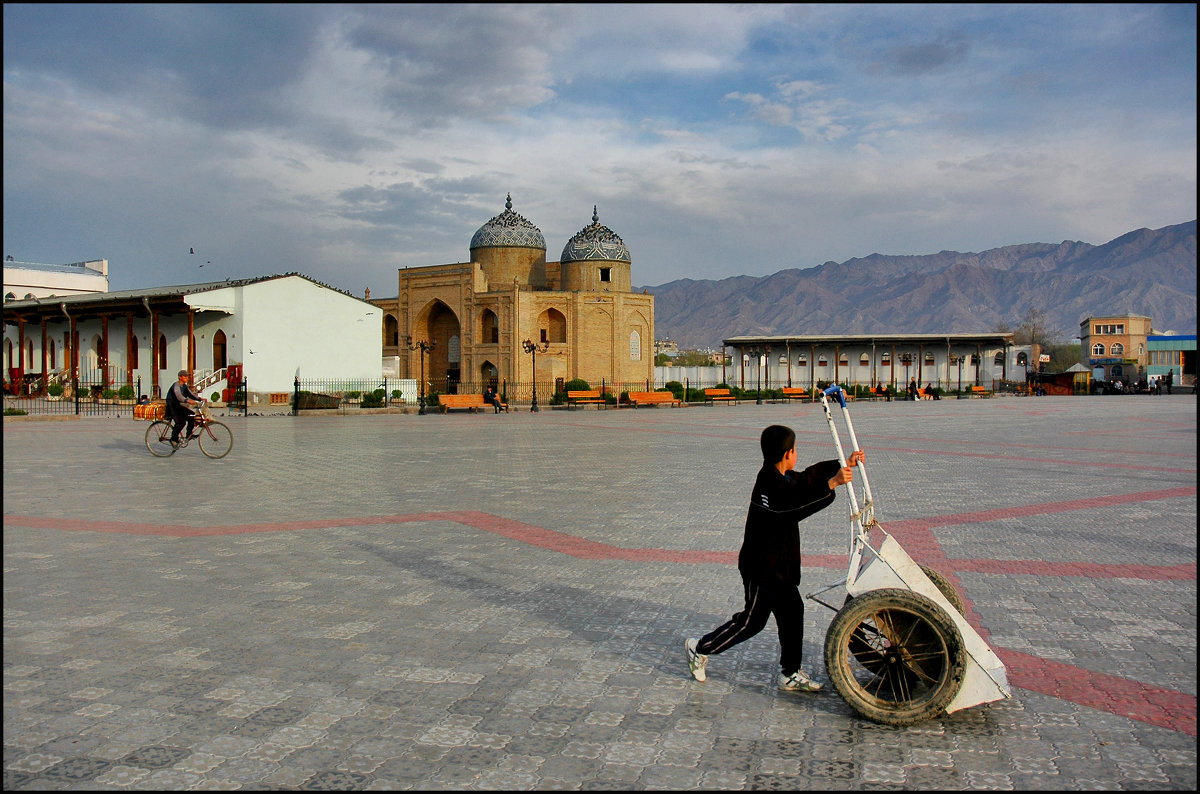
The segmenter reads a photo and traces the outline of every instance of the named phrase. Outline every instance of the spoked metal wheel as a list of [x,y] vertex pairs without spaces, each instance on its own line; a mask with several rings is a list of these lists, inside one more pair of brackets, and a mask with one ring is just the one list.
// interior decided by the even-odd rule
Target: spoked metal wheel
[[233,443],[232,433],[227,426],[221,422],[208,422],[200,432],[199,443],[201,450],[205,455],[211,458],[222,458],[231,451]]
[[965,671],[965,655],[960,633],[949,615],[931,599],[907,589],[889,588],[864,593],[852,599],[837,613],[828,630],[825,645],[825,661],[828,674],[836,689],[852,708],[871,720],[892,725],[912,725],[940,715],[958,692]]
[[172,423],[165,420],[158,420],[151,423],[146,432],[145,443],[148,450],[157,457],[170,457],[177,450],[171,444]]

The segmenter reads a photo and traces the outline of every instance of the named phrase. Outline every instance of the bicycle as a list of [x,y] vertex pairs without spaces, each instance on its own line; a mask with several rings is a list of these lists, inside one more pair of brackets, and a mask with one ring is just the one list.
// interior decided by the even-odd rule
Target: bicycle
[[145,440],[147,449],[154,455],[160,457],[169,457],[179,449],[186,447],[192,438],[197,438],[202,452],[207,456],[214,459],[224,458],[231,450],[233,445],[233,436],[231,430],[224,424],[215,420],[207,411],[207,402],[203,401],[195,414],[193,435],[189,437],[182,430],[177,447],[170,442],[174,424],[169,418],[154,420],[146,431]]

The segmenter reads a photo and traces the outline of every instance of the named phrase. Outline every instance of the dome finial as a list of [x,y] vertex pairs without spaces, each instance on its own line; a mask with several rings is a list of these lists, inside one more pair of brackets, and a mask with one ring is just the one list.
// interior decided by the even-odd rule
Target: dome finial
[[506,199],[506,205],[505,203],[506,210],[512,210],[511,192],[508,192]]
[[597,207],[595,204],[593,209],[592,224],[598,224],[598,218]]

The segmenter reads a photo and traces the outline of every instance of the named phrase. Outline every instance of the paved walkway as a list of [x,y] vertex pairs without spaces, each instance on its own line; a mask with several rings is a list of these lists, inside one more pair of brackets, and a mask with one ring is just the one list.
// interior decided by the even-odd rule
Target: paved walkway
[[[1014,697],[904,729],[864,721],[829,687],[815,695],[778,692],[775,628],[711,661],[707,683],[691,680],[682,656],[682,639],[713,628],[741,606],[736,557],[762,426],[779,421],[797,429],[801,462],[834,456],[819,406],[780,405],[355,417],[230,417],[236,447],[224,461],[206,460],[193,445],[169,459],[153,459],[142,445],[144,422],[109,418],[4,424],[4,784],[6,789],[543,789],[850,789],[1194,789],[1196,785],[1196,397],[1022,398],[858,405],[851,408],[882,522],[917,560],[944,572],[967,600],[967,616],[1006,663]],[[804,593],[844,575],[848,501],[842,493],[834,506],[805,522]],[[825,682],[822,642],[833,612],[810,601],[806,614],[806,669]]]

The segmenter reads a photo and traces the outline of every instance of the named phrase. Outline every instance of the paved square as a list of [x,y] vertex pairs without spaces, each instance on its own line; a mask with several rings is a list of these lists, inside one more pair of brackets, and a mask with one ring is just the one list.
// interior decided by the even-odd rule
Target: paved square
[[[903,729],[863,721],[829,686],[816,695],[778,692],[775,628],[710,661],[705,684],[690,679],[681,645],[741,608],[736,561],[762,426],[779,421],[797,430],[801,464],[834,455],[819,405],[755,405],[489,414],[226,418],[236,437],[230,457],[213,462],[193,447],[161,460],[144,450],[142,421],[109,418],[4,424],[4,778],[5,789],[683,789],[1194,789],[1196,785],[1196,398],[1174,397],[1022,398],[854,405],[851,410],[882,523],[915,559],[944,573],[964,596],[969,620],[1005,662],[1015,697]],[[804,593],[845,575],[849,520],[844,488],[834,506],[804,522]],[[805,668],[825,682],[822,644],[832,611],[807,603]]]

